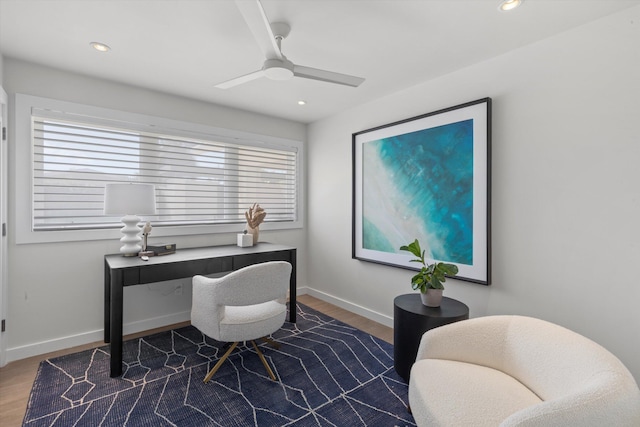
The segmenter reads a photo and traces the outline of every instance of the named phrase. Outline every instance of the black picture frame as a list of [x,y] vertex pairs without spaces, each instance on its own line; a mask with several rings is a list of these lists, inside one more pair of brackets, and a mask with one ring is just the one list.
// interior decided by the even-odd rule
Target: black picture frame
[[352,134],[353,183],[352,214],[352,258],[396,267],[419,270],[418,264],[410,262],[414,257],[406,251],[400,251],[400,246],[419,240],[429,262],[445,262],[457,265],[459,269],[458,279],[489,286],[491,278],[491,201],[491,98],[484,98],[358,132]]

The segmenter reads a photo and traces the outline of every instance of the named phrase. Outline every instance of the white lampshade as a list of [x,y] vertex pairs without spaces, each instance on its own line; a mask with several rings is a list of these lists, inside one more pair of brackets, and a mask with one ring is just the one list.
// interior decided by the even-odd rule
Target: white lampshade
[[135,256],[140,252],[141,248],[140,244],[141,240],[139,234],[141,230],[138,225],[140,218],[136,215],[152,215],[156,213],[155,186],[150,184],[124,183],[107,183],[105,189],[105,200],[104,211],[106,215],[124,215],[121,220],[124,226],[121,230],[123,236],[120,240],[123,244],[119,251],[125,256]]
[[108,215],[123,215],[127,214],[140,215],[152,215],[156,213],[156,209],[155,186],[151,184],[125,183],[107,183],[105,189],[105,203],[104,212]]

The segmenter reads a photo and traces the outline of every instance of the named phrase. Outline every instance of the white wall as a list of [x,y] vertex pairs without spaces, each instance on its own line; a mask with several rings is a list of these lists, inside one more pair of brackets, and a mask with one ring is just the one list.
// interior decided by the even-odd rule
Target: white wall
[[[89,242],[16,245],[12,226],[15,222],[14,212],[9,210],[9,307],[7,315],[7,357],[9,361],[51,350],[102,339],[103,317],[103,255],[109,253],[117,253],[119,249],[119,233],[115,230],[114,239]],[[4,88],[10,94],[21,93],[190,122],[301,141],[306,140],[306,126],[302,124],[186,99],[35,65],[5,57]],[[189,319],[191,300],[190,279],[182,281],[125,288],[124,316],[126,333],[138,331]],[[298,246],[298,285],[304,287],[306,234],[304,229],[283,231],[261,231],[261,240]],[[236,233],[171,238],[179,247],[192,247],[223,244],[235,244]],[[16,184],[14,180],[16,169],[30,166],[12,164],[9,169],[10,177],[9,201],[11,207],[15,200]],[[183,295],[174,295],[174,289],[178,283],[185,283]],[[16,141],[10,136],[10,148],[30,141]]]
[[538,316],[582,333],[615,353],[640,381],[640,308],[637,267],[640,260],[640,142],[637,126],[640,115],[640,6],[560,35],[310,125],[308,139],[308,227],[309,257],[308,274],[309,292],[392,326],[393,297],[409,292],[412,272],[351,259],[351,133],[485,97],[493,98],[492,214],[493,278],[491,287],[454,280],[447,281],[445,294],[468,304],[472,317],[508,313]]

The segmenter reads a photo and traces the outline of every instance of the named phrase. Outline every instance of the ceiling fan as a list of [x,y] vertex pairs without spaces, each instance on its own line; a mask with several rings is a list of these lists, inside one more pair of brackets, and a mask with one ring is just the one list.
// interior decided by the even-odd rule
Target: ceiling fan
[[287,37],[290,31],[290,26],[286,23],[279,22],[275,23],[270,23],[259,0],[236,0],[236,4],[259,45],[266,59],[261,69],[257,71],[217,84],[216,88],[227,89],[262,77],[266,77],[273,80],[287,80],[293,77],[298,77],[354,87],[358,86],[366,79],[358,77],[309,67],[297,65],[286,58],[281,51],[281,41]]

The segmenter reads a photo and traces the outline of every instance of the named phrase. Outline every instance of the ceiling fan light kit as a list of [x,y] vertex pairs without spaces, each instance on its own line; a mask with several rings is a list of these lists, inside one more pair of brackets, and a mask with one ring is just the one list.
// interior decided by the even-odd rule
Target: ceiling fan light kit
[[222,89],[227,89],[263,77],[278,81],[288,80],[295,76],[302,78],[355,87],[359,86],[366,79],[354,76],[294,64],[282,54],[281,45],[282,40],[287,37],[290,31],[290,25],[282,22],[270,23],[259,0],[236,0],[236,4],[266,58],[261,69],[257,71],[219,83],[214,87]]
[[266,77],[272,80],[287,80],[291,79],[294,75],[294,64],[290,61],[286,60],[286,58],[281,59],[268,59],[265,61],[262,69]]

